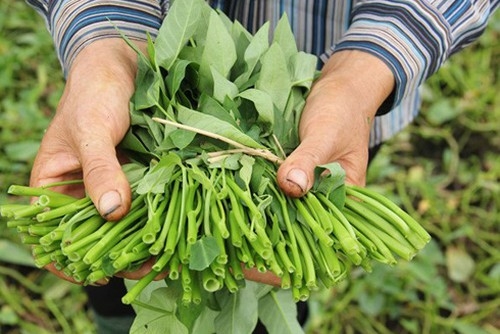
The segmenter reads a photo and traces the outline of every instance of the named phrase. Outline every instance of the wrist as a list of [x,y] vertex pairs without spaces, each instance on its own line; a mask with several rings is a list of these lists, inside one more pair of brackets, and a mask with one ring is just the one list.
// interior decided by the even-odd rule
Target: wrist
[[333,92],[339,100],[339,104],[344,106],[344,110],[347,112],[361,113],[365,118],[372,120],[380,107],[393,92],[395,85],[395,79],[393,74],[389,67],[380,59],[366,52],[355,50],[344,50],[333,54],[323,68],[320,78],[316,84],[322,88]]
[[59,123],[64,125],[66,131],[70,133],[69,137],[74,138],[73,147],[79,147],[83,137],[92,135],[97,126],[101,128],[100,136],[112,136],[111,141],[116,144],[121,140],[129,125],[129,101],[135,90],[135,78],[138,64],[137,55],[121,38],[110,38],[96,41],[86,46],[76,57],[70,69],[63,95],[58,106],[56,114]]
[[[86,46],[75,58],[69,70],[68,80],[68,84],[78,84],[74,81],[81,81],[84,77],[88,84],[90,81],[94,85],[105,85],[120,82],[120,87],[125,87],[132,93],[134,89],[134,84],[135,76],[137,71],[138,57],[135,51],[120,38],[109,38],[96,41]],[[138,42],[137,45],[141,50],[145,50],[145,43]]]

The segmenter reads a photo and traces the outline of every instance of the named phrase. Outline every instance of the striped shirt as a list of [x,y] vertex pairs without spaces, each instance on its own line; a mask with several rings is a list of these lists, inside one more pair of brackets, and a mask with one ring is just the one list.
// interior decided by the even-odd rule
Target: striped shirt
[[[419,88],[428,77],[437,71],[450,56],[478,38],[485,29],[488,19],[500,4],[500,0],[392,0],[388,1],[358,0],[208,0],[211,6],[223,10],[231,19],[240,21],[249,31],[254,32],[265,22],[270,21],[272,28],[285,11],[288,16],[300,50],[315,54],[324,62],[336,51],[348,49],[361,50],[377,56],[389,66],[395,77],[396,85],[393,93],[383,105],[374,121],[370,144],[375,145],[388,139],[412,121],[418,113],[420,105]],[[134,40],[145,40],[148,33],[155,36],[169,7],[169,0],[26,0],[42,14],[51,33],[63,68],[66,73],[76,55],[87,44],[97,39],[118,36],[116,26]]]

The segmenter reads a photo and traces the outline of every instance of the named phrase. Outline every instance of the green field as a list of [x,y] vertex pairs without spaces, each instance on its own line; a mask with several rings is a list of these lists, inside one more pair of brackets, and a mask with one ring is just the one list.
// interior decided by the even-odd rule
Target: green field
[[[369,170],[368,185],[400,204],[432,234],[434,240],[410,263],[401,262],[395,267],[374,266],[372,273],[354,271],[351,278],[329,293],[316,293],[311,300],[312,314],[307,333],[453,333],[468,334],[483,333],[500,334],[500,33],[500,11],[496,14],[487,31],[477,43],[451,58],[439,72],[429,79],[424,89],[424,102],[421,115],[416,122],[385,145]],[[5,194],[10,184],[27,184],[32,161],[43,133],[56,107],[63,88],[63,79],[50,37],[41,18],[22,1],[2,0],[0,7],[0,204],[14,200]],[[21,245],[16,234],[5,227],[5,221],[0,222],[0,333],[93,333],[92,315],[87,311],[86,298],[79,286],[62,281],[47,273],[33,268],[29,250]]]

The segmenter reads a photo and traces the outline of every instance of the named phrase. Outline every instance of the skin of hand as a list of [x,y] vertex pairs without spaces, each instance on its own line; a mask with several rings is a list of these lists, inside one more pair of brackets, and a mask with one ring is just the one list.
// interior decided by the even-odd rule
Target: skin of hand
[[[84,195],[86,190],[102,216],[111,221],[118,220],[126,214],[130,208],[131,198],[130,186],[120,166],[120,162],[115,148],[124,136],[129,127],[129,100],[135,89],[134,82],[137,69],[137,54],[120,39],[103,39],[89,44],[76,57],[70,69],[65,88],[54,117],[42,140],[40,149],[35,160],[31,175],[30,186],[39,186],[56,182],[83,178],[84,185],[61,186],[53,189],[58,191],[79,197]],[[151,271],[155,259],[151,259],[135,272],[119,272],[116,276],[132,279],[139,279]],[[276,286],[278,280],[274,275],[262,274],[252,270],[246,270],[247,278]],[[63,279],[76,283],[72,278],[59,271],[51,264],[45,268]],[[167,273],[160,273],[156,279],[163,279]],[[136,43],[144,51],[146,46],[144,43]],[[96,285],[103,285],[108,282],[102,279]]]
[[372,123],[378,109],[394,89],[395,82],[393,73],[387,65],[380,59],[366,52],[355,50],[346,50],[334,53],[323,68],[320,76],[313,86],[307,100],[300,122],[299,128],[300,144],[287,158],[279,168],[277,176],[278,183],[283,191],[288,195],[294,197],[299,197],[305,194],[314,184],[314,170],[316,166],[327,163],[336,161],[346,170],[346,183],[363,186],[366,180],[366,172],[368,161],[369,136]]
[[[118,220],[128,212],[131,199],[130,187],[120,167],[120,162],[117,156],[116,147],[129,128],[129,100],[134,91],[134,81],[137,68],[137,54],[120,39],[109,38],[93,42],[84,48],[75,59],[70,69],[66,85],[55,115],[44,136],[32,170],[30,185],[35,186],[62,181],[83,178],[85,186],[63,186],[55,190],[81,197],[86,190],[103,217],[111,221]],[[363,53],[345,51],[334,55],[326,65],[320,80],[315,84],[308,99],[300,127],[301,145],[293,152],[279,169],[278,181],[286,193],[296,197],[303,194],[312,186],[314,166],[334,160],[341,162],[346,169],[349,182],[360,184],[364,183],[364,171],[366,167],[368,134],[371,121],[378,106],[392,90],[393,84],[392,74],[385,65],[376,58]],[[271,274],[262,274],[254,270],[245,270],[245,275],[248,279],[279,286],[280,279]],[[153,261],[149,261],[137,271],[116,275],[131,279],[139,279],[150,271]],[[73,281],[50,265],[46,268],[63,279]],[[145,49],[145,43],[137,43],[141,49]],[[160,274],[158,280],[166,275]]]
[[[346,171],[346,182],[364,186],[368,159],[369,135],[372,122],[379,107],[391,93],[394,87],[394,77],[388,66],[376,57],[364,52],[356,51],[341,51],[333,55],[323,69],[320,77],[315,83],[307,100],[300,124],[301,145],[283,162],[278,171],[278,181],[283,191],[290,196],[297,197],[304,195],[314,184],[314,169],[318,165],[334,161],[339,162]],[[243,268],[245,277],[250,280],[280,287],[281,279],[269,271],[263,274],[254,269]],[[138,277],[147,273],[148,269],[144,267],[134,274]]]
[[115,148],[129,128],[129,100],[134,91],[134,82],[137,64],[135,52],[120,39],[102,39],[94,42],[85,47],[76,57],[70,69],[65,88],[54,117],[44,136],[32,170],[30,184],[35,186],[67,180],[83,178],[85,186],[75,186],[63,187],[56,190],[78,196],[83,195],[85,188],[102,216],[111,221],[121,218],[129,209],[131,200],[130,188],[127,180],[121,169]]
[[[103,217],[110,221],[117,220],[128,212],[131,201],[130,187],[120,165],[115,148],[129,128],[129,100],[135,89],[134,82],[137,69],[137,55],[123,40],[116,38],[97,40],[86,46],[75,58],[70,68],[65,87],[54,117],[44,136],[32,170],[30,182],[31,186],[38,186],[56,182],[83,178],[85,187],[79,185],[57,187],[55,190],[79,197],[83,196],[86,190]],[[65,280],[71,280],[52,266],[46,268]],[[137,42],[139,47],[144,48],[145,44]]]

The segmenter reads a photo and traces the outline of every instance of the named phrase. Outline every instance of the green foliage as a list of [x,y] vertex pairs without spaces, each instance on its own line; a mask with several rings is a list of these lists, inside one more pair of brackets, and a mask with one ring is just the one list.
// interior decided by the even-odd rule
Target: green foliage
[[313,305],[313,316],[309,328],[309,333],[498,333],[500,315],[498,311],[500,304],[500,252],[498,248],[500,241],[500,162],[498,158],[500,141],[500,13],[496,13],[486,32],[478,42],[452,57],[439,72],[429,79],[425,87],[422,111],[416,122],[384,145],[370,168],[367,182],[370,187],[390,197],[420,222],[433,236],[433,241],[409,263],[402,262],[392,268],[375,265],[371,274],[354,273],[352,279],[330,293],[316,296],[316,301]]
[[[39,198],[30,206],[0,205],[0,214],[11,219],[6,226],[17,229],[24,243],[31,245],[36,266],[42,268],[50,263],[76,281],[88,285],[123,271],[133,270],[149,259],[154,258],[153,271],[139,280],[121,300],[126,304],[135,303],[138,295],[161,272],[168,270],[167,288],[162,287],[150,298],[135,305],[137,313],[133,331],[184,331],[199,320],[191,313],[185,323],[184,313],[176,311],[177,304],[204,305],[205,292],[216,293],[219,315],[214,319],[217,333],[251,333],[261,312],[265,312],[262,322],[270,329],[292,333],[300,329],[295,316],[295,302],[305,301],[318,286],[331,287],[344,278],[351,263],[370,271],[371,259],[392,265],[397,262],[392,252],[409,261],[430,239],[430,235],[396,205],[379,195],[354,186],[344,186],[345,173],[337,162],[317,167],[329,170],[327,174],[319,172],[315,189],[301,199],[288,199],[277,189],[276,176],[278,156],[292,149],[298,141],[296,129],[305,99],[316,73],[314,56],[298,52],[286,16],[279,22],[275,39],[256,64],[239,59],[247,50],[236,50],[241,35],[249,46],[253,36],[212,9],[202,0],[188,0],[171,6],[165,25],[177,24],[160,33],[186,36],[170,43],[182,43],[163,50],[164,35],[158,36],[160,49],[150,41],[148,47],[151,60],[141,57],[136,92],[133,101],[131,128],[126,141],[130,162],[123,168],[132,173],[131,184],[133,200],[128,214],[118,222],[104,222],[89,198],[75,199],[44,188],[10,186],[9,194]],[[243,279],[241,265],[264,272],[269,271],[283,278],[282,291],[266,286],[254,288],[266,292],[258,296]],[[245,76],[247,66],[254,68],[248,83],[242,83],[242,90],[228,78]],[[206,7],[211,13],[209,22],[199,21],[194,12],[203,12]],[[203,109],[206,100],[219,105],[214,112]],[[274,124],[281,124],[279,133],[274,131]],[[200,25],[189,28],[191,19]],[[143,161],[144,152],[153,157]],[[299,60],[303,62],[301,71],[297,70]],[[188,21],[179,27],[176,20]],[[201,315],[205,308],[195,306]],[[238,62],[240,72],[232,68]],[[170,295],[168,301],[158,295]],[[181,279],[181,289],[174,281]]]
[[[0,2],[0,172],[0,202],[15,201],[6,196],[7,187],[14,182],[28,183],[29,174],[34,157],[38,149],[39,143],[60,98],[63,84],[61,69],[54,50],[50,35],[45,29],[43,19],[23,1],[8,0]],[[18,237],[5,229],[0,229],[0,333],[93,333],[94,329],[86,309],[86,297],[79,286],[64,282],[52,275],[32,268],[33,262],[28,249],[19,243]],[[6,222],[0,221],[3,227]]]
[[201,271],[209,266],[214,261],[216,257],[220,255],[220,250],[214,237],[210,236],[206,236],[199,239],[192,245],[191,250],[192,254],[196,254],[196,256],[193,256],[189,264],[189,269]]
[[4,202],[6,186],[19,178],[24,178],[30,171],[31,163],[38,148],[42,133],[48,124],[48,117],[52,112],[61,92],[61,71],[54,53],[51,39],[47,32],[40,28],[43,24],[42,20],[22,2],[7,0],[0,3],[0,69],[1,73],[0,78],[0,201]]
[[[401,262],[397,267],[374,266],[372,274],[353,273],[352,285],[343,285],[331,292],[323,291],[312,296],[312,317],[307,333],[348,333],[356,330],[363,333],[498,333],[500,281],[499,179],[500,169],[498,156],[500,120],[500,60],[498,42],[500,38],[500,17],[498,13],[486,33],[474,46],[452,57],[446,66],[429,80],[425,90],[423,113],[416,123],[386,144],[370,168],[369,185],[398,202],[432,232],[435,242],[430,245],[410,263]],[[42,20],[23,1],[5,0],[0,2],[0,202],[5,203],[6,186],[13,183],[26,184],[35,148],[58,102],[62,86],[62,77],[50,37],[44,29]],[[26,271],[25,267],[14,266],[1,260],[0,268],[0,332],[5,333],[93,333],[93,325],[85,309],[85,296],[79,287],[66,283],[42,271]],[[446,258],[460,255],[473,260],[475,270],[460,274],[469,279],[465,282],[452,280],[448,272],[453,262]],[[0,232],[0,238],[18,240],[5,229]],[[208,312],[202,316],[212,323],[216,314]],[[18,150],[15,144],[23,142],[32,149]],[[194,324],[194,333],[208,333],[201,328]],[[17,254],[12,252],[9,261],[16,261]]]

